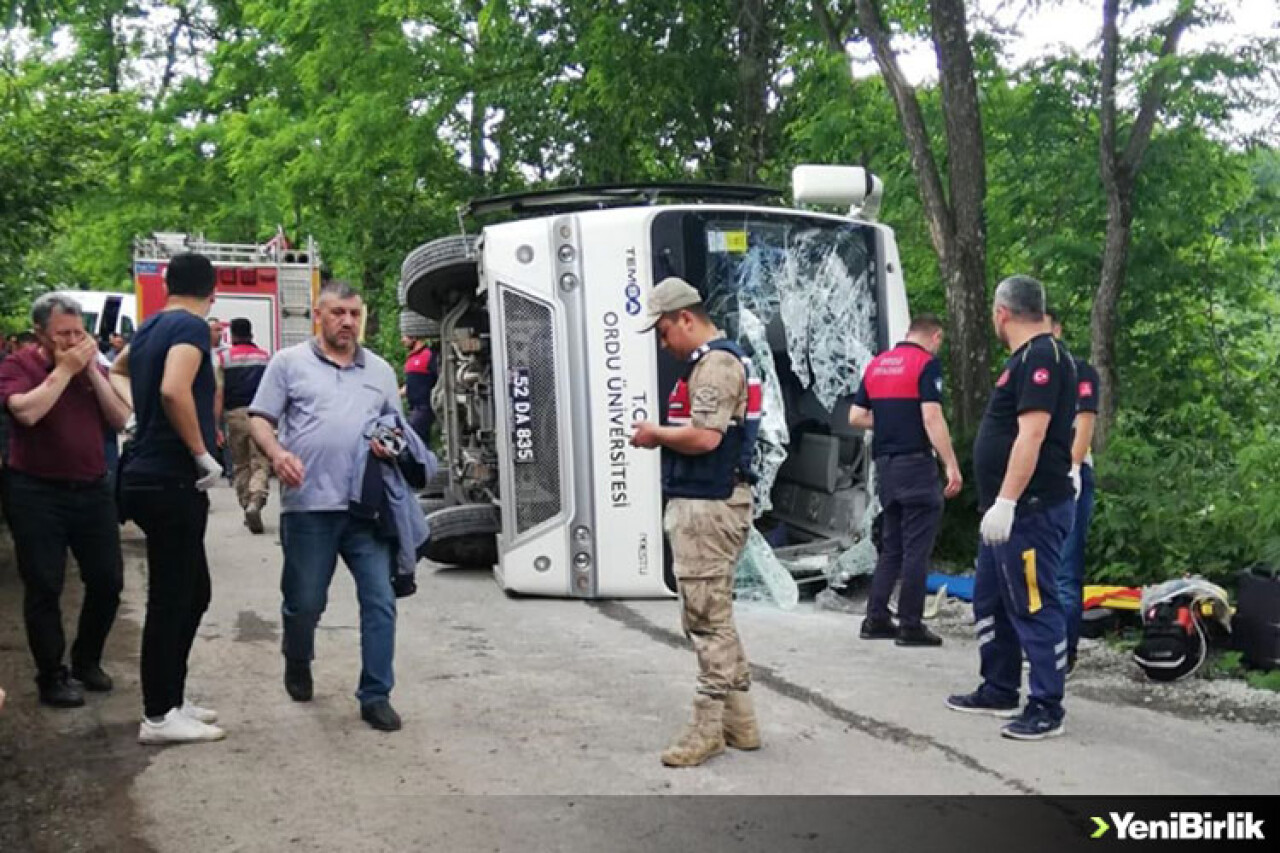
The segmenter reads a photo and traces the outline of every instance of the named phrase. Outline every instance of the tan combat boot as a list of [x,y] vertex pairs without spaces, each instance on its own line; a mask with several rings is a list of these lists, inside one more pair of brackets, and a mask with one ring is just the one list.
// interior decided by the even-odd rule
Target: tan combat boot
[[700,695],[695,699],[693,719],[670,746],[662,753],[661,760],[666,766],[696,766],[725,751],[723,724],[724,702],[708,696]]
[[728,693],[725,701],[723,719],[723,734],[726,745],[741,750],[752,750],[759,749],[761,745],[761,736],[750,694],[746,691],[734,691]]

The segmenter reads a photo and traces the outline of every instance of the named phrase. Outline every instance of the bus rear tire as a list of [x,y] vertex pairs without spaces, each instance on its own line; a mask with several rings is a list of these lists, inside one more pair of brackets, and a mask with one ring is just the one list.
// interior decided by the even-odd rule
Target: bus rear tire
[[469,567],[490,567],[498,562],[497,534],[500,530],[500,513],[496,507],[486,504],[462,504],[438,509],[426,515],[431,533],[425,549],[426,558],[440,564]]
[[409,253],[402,265],[399,295],[401,305],[431,320],[440,321],[449,309],[475,292],[479,281],[476,238],[468,235],[452,235],[423,244]]

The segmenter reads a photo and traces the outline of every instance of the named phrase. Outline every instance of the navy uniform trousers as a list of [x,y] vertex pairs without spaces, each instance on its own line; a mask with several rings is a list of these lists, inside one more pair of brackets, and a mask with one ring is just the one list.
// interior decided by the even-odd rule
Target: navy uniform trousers
[[1017,702],[1021,684],[1023,654],[1030,663],[1029,698],[1045,705],[1061,718],[1067,656],[1064,610],[1059,595],[1057,577],[1064,546],[1074,520],[1074,501],[1066,500],[1055,505],[1028,511],[1019,506],[1008,542],[998,546],[981,545],[977,562],[974,595],[975,628],[980,649],[981,673],[987,693],[995,700]]

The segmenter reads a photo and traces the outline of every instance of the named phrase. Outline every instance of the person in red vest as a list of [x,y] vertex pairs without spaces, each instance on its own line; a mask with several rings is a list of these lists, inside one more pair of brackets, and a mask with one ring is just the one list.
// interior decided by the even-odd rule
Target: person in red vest
[[252,439],[250,433],[248,408],[258,389],[270,358],[269,354],[254,343],[251,322],[244,318],[234,318],[230,324],[232,344],[221,355],[220,365],[223,376],[224,409],[233,466],[233,481],[239,502],[244,512],[244,524],[256,535],[264,531],[261,514],[268,498],[270,465],[269,460]]
[[430,398],[438,376],[437,361],[425,338],[406,337],[401,340],[409,351],[404,368],[404,392],[409,413],[408,421],[425,445],[430,446],[430,434],[435,419]]
[[[906,340],[870,361],[850,410],[849,421],[852,426],[874,430],[872,449],[883,516],[882,541],[873,578],[866,616],[859,634],[864,639],[893,639],[901,646],[938,646],[943,640],[922,624],[928,565],[943,509],[943,495],[950,499],[959,493],[963,482],[942,409],[943,378],[936,355],[943,340],[943,324],[935,315],[921,314],[911,322]],[[888,601],[900,577],[898,623],[895,627],[888,610]],[[934,450],[945,465],[947,482],[945,490],[940,486]]]

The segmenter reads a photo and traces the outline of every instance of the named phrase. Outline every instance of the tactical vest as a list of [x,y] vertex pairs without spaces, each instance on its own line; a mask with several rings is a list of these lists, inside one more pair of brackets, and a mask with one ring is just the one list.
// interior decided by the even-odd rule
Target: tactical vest
[[684,454],[666,447],[663,454],[663,488],[668,497],[719,500],[728,499],[739,482],[754,483],[756,478],[752,471],[752,458],[762,413],[762,388],[751,368],[750,360],[736,343],[723,339],[716,339],[700,347],[690,355],[683,374],[669,396],[667,422],[674,426],[690,425],[692,417],[688,380],[698,361],[711,350],[720,350],[731,353],[741,361],[746,378],[747,402],[742,423],[732,422],[715,450],[702,454]]
[[240,343],[233,345],[222,354],[221,361],[224,377],[224,409],[228,411],[249,406],[255,396],[270,357],[268,353],[252,343]]

